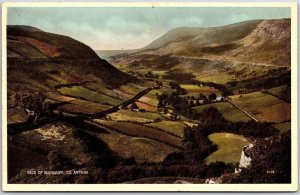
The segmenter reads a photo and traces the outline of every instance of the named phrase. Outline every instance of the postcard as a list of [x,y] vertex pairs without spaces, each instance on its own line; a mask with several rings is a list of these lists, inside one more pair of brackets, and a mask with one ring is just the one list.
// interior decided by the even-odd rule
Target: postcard
[[165,3],[24,3],[2,3],[2,135],[3,173],[2,178],[4,191],[294,191],[298,190],[297,131],[297,3]]

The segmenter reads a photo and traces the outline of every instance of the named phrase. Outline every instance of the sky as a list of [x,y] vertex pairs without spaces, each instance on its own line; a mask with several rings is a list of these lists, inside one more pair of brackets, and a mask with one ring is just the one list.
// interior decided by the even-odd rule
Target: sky
[[170,30],[179,27],[209,27],[220,26],[248,20],[259,19],[269,19],[290,18],[290,8],[252,7],[157,7],[89,7],[70,8],[58,7],[9,7],[8,12],[7,23],[11,25],[29,25],[39,28],[44,31],[58,34],[67,35],[88,45],[95,50],[110,50],[133,49],[141,48],[147,45]]

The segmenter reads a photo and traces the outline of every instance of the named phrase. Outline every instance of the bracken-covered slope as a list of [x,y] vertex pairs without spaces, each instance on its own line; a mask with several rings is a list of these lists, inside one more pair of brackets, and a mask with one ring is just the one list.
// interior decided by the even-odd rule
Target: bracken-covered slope
[[[77,74],[82,74],[82,80],[85,80],[85,77],[89,75],[93,75],[108,85],[119,85],[127,82],[136,81],[134,78],[120,71],[104,60],[99,58],[97,54],[92,49],[86,45],[69,37],[61,35],[45,32],[33,27],[27,26],[7,26],[7,49],[8,69],[9,79],[11,79],[15,71],[19,73],[26,73],[26,75],[32,79],[39,80],[34,76],[45,76],[45,80],[42,81],[47,83],[47,80],[51,80],[55,83],[52,73],[59,72],[61,64],[65,64],[69,68],[69,73],[71,74],[73,70],[77,70]],[[46,71],[41,69],[46,67],[48,65],[50,70]],[[60,82],[56,80],[58,83],[65,84]],[[13,78],[18,79],[18,76]],[[50,67],[49,64],[53,64]]]

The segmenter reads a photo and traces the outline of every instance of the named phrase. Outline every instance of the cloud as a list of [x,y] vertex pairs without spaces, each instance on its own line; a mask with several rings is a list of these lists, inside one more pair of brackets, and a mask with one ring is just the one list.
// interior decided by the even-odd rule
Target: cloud
[[103,8],[46,8],[32,8],[28,7],[26,8],[9,8],[8,13],[8,24],[31,25],[46,31],[69,36],[82,42],[90,46],[94,49],[129,49],[140,48],[144,46],[173,28],[186,26],[203,27],[219,26],[254,19],[268,19],[290,17],[290,12],[289,8],[249,8],[229,7],[225,8],[219,7],[188,7],[184,8],[172,7],[159,7],[155,8],[147,7],[137,8],[123,7],[115,8],[111,7]]

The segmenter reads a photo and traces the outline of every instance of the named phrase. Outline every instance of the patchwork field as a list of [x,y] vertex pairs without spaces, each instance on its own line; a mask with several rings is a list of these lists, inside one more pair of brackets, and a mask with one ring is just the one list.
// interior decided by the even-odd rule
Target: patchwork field
[[158,89],[156,89],[152,90],[143,97],[139,99],[140,102],[145,103],[149,105],[155,106],[156,107],[158,103],[157,96],[158,95],[160,95],[164,93],[169,94],[171,94],[173,90],[169,87],[168,83],[164,83],[164,86],[162,88]]
[[158,119],[163,119],[163,118],[159,113],[153,112],[137,112],[129,110],[118,110],[120,111],[107,115],[107,118],[114,121],[125,121],[139,123],[149,123],[153,122]]
[[181,139],[177,137],[171,135],[167,133],[157,129],[136,124],[128,122],[124,122],[106,121],[101,121],[102,125],[124,134],[138,137],[142,137],[151,139],[156,140],[169,145],[180,148],[182,147]]
[[59,106],[59,108],[65,111],[73,113],[86,114],[92,114],[106,110],[110,108],[111,108],[111,106],[99,104],[92,102],[80,99],[76,99],[72,101],[70,102],[72,103],[61,105],[63,106]]
[[274,95],[285,100],[290,102],[291,100],[291,87],[287,85],[283,85],[281,86],[280,86],[273,88],[267,90],[269,93]]
[[208,136],[211,141],[218,146],[218,150],[213,153],[206,158],[206,162],[207,164],[218,161],[221,161],[225,163],[238,163],[240,160],[241,155],[243,147],[249,144],[249,142],[242,136],[237,135],[228,133],[214,133]]
[[161,122],[146,124],[148,126],[160,129],[164,131],[174,135],[176,136],[183,137],[184,129],[185,128],[187,127],[184,123],[175,121],[161,121]]
[[212,93],[218,94],[216,95],[219,96],[221,94],[220,91],[214,88],[206,86],[201,86],[190,84],[181,84],[180,87],[186,90],[187,94],[188,95],[197,96],[201,93],[206,96],[207,96]]
[[142,97],[139,99],[137,100],[140,102],[153,106],[157,106],[158,102],[157,98],[153,98],[153,95],[146,94],[146,95]]
[[155,106],[140,102],[135,102],[139,108],[140,109],[144,109],[146,111],[153,112],[157,111],[157,107]]
[[266,94],[261,92],[255,92],[251,93],[232,96],[230,97],[232,102],[233,102],[251,114],[257,119],[260,121],[273,122],[277,122],[277,123],[292,119],[291,118],[291,106],[290,104],[271,95]]
[[178,150],[177,148],[161,143],[161,142],[146,138],[134,137],[129,136],[121,134],[104,134],[102,133],[97,136],[102,140],[108,145],[110,149],[118,154],[123,157],[127,158],[132,156],[139,162],[159,162],[163,161],[165,157],[169,154]]
[[123,85],[119,87],[119,90],[126,93],[133,95],[135,95],[145,89],[145,87],[143,86],[131,83],[128,84],[124,85]]
[[207,109],[210,107],[216,108],[227,120],[234,122],[246,122],[250,120],[251,120],[251,118],[241,111],[231,104],[227,102],[217,102],[219,103],[208,104],[194,107],[195,110],[200,113],[204,111],[203,110]]
[[102,94],[96,92],[80,86],[73,86],[71,87],[63,87],[59,89],[58,90],[63,94],[69,96],[76,97],[95,102],[102,104],[115,105],[121,104],[123,101],[119,99],[115,98]]

